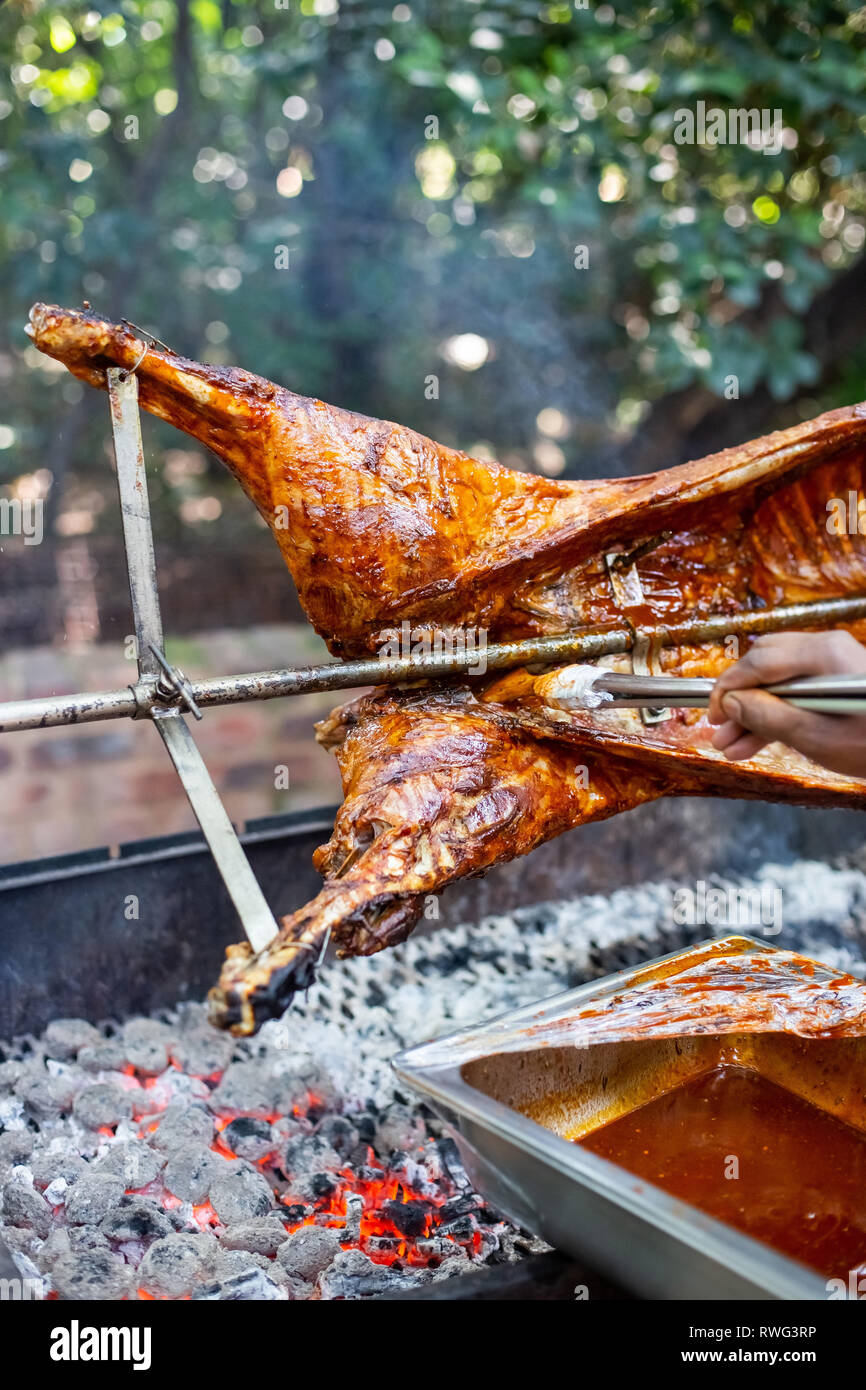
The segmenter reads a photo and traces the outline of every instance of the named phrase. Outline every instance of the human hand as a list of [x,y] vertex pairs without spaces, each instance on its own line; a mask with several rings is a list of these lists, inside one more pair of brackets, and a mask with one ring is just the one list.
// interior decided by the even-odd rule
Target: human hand
[[708,714],[710,723],[719,726],[713,736],[713,746],[734,762],[752,757],[770,742],[779,741],[833,772],[854,777],[866,777],[866,715],[825,715],[803,710],[758,688],[801,677],[824,675],[866,676],[866,649],[848,633],[842,630],[818,633],[781,633],[759,636],[745,657],[725,671],[713,687]]

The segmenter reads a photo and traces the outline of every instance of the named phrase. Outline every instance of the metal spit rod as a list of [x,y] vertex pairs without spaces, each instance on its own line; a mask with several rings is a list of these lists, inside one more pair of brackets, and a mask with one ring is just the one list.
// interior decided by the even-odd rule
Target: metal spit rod
[[[140,682],[156,697],[164,699],[179,698],[200,718],[184,677],[167,663],[162,652],[163,636],[149,503],[139,417],[137,377],[114,368],[107,371],[121,510],[135,631]],[[278,926],[255,877],[201,755],[179,708],[152,703],[148,711],[167,749],[254,951],[261,952],[278,934]]]
[[[592,660],[605,655],[628,653],[634,645],[636,635],[631,627],[616,627],[489,645],[485,651],[441,652],[409,657],[376,657],[290,669],[278,669],[185,682],[190,695],[201,708],[319,692],[476,673],[482,656],[486,673],[529,665],[552,665]],[[149,715],[152,709],[179,699],[177,692],[158,685],[157,677],[148,677],[122,689],[0,703],[0,733]],[[699,622],[642,630],[641,635],[662,646],[697,644],[722,641],[731,635],[748,636],[769,632],[831,626],[866,619],[866,596],[853,596],[744,613],[714,615]]]

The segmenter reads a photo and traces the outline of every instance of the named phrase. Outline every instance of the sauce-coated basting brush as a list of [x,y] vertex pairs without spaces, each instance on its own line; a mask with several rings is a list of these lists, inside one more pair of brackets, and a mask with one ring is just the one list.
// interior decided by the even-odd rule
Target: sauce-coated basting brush
[[[557,707],[590,709],[609,708],[707,707],[715,683],[712,679],[641,675],[611,672],[603,668],[581,664],[566,667],[550,675],[545,682],[545,701]],[[843,676],[815,676],[762,687],[766,692],[785,700],[799,708],[827,714],[866,714],[866,679]]]

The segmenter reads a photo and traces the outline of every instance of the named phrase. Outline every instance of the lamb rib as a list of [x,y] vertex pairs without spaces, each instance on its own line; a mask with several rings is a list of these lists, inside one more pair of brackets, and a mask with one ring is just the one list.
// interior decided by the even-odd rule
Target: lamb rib
[[[416,433],[300,397],[239,369],[201,365],[151,346],[126,328],[88,314],[38,305],[31,312],[30,333],[36,345],[94,386],[104,386],[106,366],[138,367],[141,405],[199,439],[223,459],[271,526],[312,623],[334,653],[349,658],[379,651],[402,621],[437,634],[474,627],[494,642],[613,623],[643,628],[866,592],[866,538],[828,526],[828,502],[862,492],[866,462],[866,405],[855,405],[696,462],[642,477],[603,481],[558,481],[517,473],[436,444]],[[328,933],[342,954],[370,953],[407,936],[429,896],[455,880],[527,852],[563,830],[663,795],[722,795],[836,805],[866,805],[866,784],[837,776],[776,745],[744,764],[731,765],[712,748],[705,713],[679,709],[665,722],[646,727],[634,710],[561,711],[545,704],[542,676],[526,670],[373,692],[332,715],[318,735],[337,750],[346,796],[331,841],[315,855],[326,883],[314,902],[283,920],[280,938],[256,959],[244,945],[232,948],[211,1002],[214,1021],[239,1033],[252,1032],[306,982]],[[730,644],[664,648],[658,658],[663,672],[713,677],[736,655]],[[610,552],[631,557],[642,593],[610,583]],[[630,669],[626,657],[602,660],[611,669]],[[862,639],[866,623],[849,626]]]

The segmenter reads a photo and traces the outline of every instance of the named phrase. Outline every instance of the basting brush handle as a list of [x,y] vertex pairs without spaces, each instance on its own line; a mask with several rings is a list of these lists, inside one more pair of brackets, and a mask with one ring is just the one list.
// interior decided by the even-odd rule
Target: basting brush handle
[[[628,673],[608,673],[602,671],[590,682],[593,694],[611,696],[598,707],[707,707],[715,681],[708,678],[688,678],[669,676],[645,676]],[[817,676],[798,679],[765,687],[766,692],[785,700],[799,708],[827,714],[866,714],[866,679],[843,676]]]

